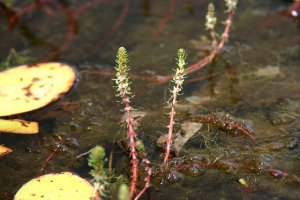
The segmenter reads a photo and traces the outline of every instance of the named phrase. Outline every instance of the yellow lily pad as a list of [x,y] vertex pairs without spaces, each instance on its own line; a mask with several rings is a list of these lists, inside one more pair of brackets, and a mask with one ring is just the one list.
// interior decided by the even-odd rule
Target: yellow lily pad
[[8,148],[4,146],[0,145],[0,157],[1,157],[7,154],[12,152],[12,149]]
[[21,188],[16,194],[14,200],[35,200],[39,199],[56,200],[99,200],[97,193],[95,193],[93,185],[88,181],[72,173],[68,172],[62,172],[64,173],[52,174],[47,174],[33,179],[25,184]]
[[35,134],[39,132],[38,122],[31,122],[23,120],[18,119],[14,119],[10,120],[0,119],[0,132],[14,133],[23,134]]
[[8,116],[31,111],[45,106],[51,102],[56,100],[64,94],[68,92],[75,82],[76,78],[76,73],[73,68],[65,64],[52,62],[54,63],[43,63],[30,66],[24,65],[16,67],[0,72],[0,116]]

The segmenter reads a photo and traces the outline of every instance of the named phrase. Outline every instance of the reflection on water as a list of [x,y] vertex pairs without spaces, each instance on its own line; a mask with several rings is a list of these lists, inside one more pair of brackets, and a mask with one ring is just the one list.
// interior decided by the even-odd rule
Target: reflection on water
[[[189,166],[185,170],[161,174],[157,169],[162,159],[162,147],[157,146],[157,139],[166,131],[167,119],[165,103],[168,99],[167,90],[168,85],[155,85],[143,80],[133,80],[132,88],[134,93],[133,107],[148,114],[139,121],[139,138],[143,139],[153,164],[153,187],[150,193],[153,199],[248,199],[297,199],[300,195],[298,188],[300,184],[299,158],[300,148],[300,108],[299,31],[298,22],[281,15],[282,10],[290,6],[288,2],[277,0],[256,1],[246,0],[239,3],[229,41],[221,53],[211,64],[188,77],[178,107],[177,126],[175,131],[180,132],[180,124],[203,115],[208,120],[202,120],[203,126],[184,146],[182,150],[172,162],[174,166],[189,163],[219,163],[223,166]],[[8,66],[32,62],[56,60],[69,63],[78,69],[80,80],[75,89],[64,99],[48,108],[25,116],[30,119],[39,120],[42,127],[39,136],[27,136],[0,134],[0,143],[9,146],[14,152],[0,159],[0,165],[0,197],[13,195],[21,185],[39,174],[39,169],[54,149],[58,149],[53,158],[44,169],[43,173],[67,171],[74,171],[85,177],[89,177],[86,156],[76,160],[77,155],[87,151],[97,144],[103,145],[109,153],[114,148],[113,166],[118,174],[125,171],[129,173],[127,155],[116,143],[124,138],[124,128],[120,125],[121,107],[115,98],[111,70],[113,69],[116,51],[122,45],[128,49],[132,74],[138,77],[169,74],[174,65],[174,56],[181,46],[188,51],[189,64],[193,64],[207,54],[207,40],[208,34],[203,27],[208,0],[199,1],[193,0],[183,2],[174,0],[164,1],[110,1],[100,0],[78,1],[69,0],[61,1],[41,0],[34,3],[27,1],[16,2],[11,8],[0,6],[0,61]],[[208,119],[219,113],[228,113],[228,117],[248,128],[256,138],[255,142],[239,131],[229,126],[212,123]],[[219,22],[225,18],[223,1],[215,1]],[[241,184],[238,179],[244,179],[247,184]],[[218,31],[223,30],[220,24]]]

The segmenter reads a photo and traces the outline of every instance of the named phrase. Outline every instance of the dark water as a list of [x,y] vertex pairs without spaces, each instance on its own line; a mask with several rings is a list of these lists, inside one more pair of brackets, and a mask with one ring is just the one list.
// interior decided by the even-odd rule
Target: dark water
[[[146,112],[146,116],[139,121],[138,137],[144,141],[154,169],[153,185],[143,198],[162,199],[300,199],[300,73],[299,22],[281,15],[281,11],[290,5],[287,1],[275,0],[256,1],[245,0],[240,2],[230,34],[230,39],[221,52],[211,64],[189,76],[179,103],[175,132],[180,132],[180,125],[185,121],[195,121],[198,116],[226,118],[245,125],[256,138],[255,142],[239,131],[222,124],[213,124],[203,121],[203,127],[186,144],[178,156],[172,159],[172,165],[188,163],[222,163],[222,167],[202,167],[192,166],[183,171],[160,174],[155,169],[159,168],[162,158],[163,150],[157,146],[156,142],[159,136],[167,132],[166,128],[168,121],[166,103],[168,99],[168,85],[154,85],[146,81],[133,80],[132,89],[135,95],[132,106],[140,111]],[[39,175],[54,172],[73,171],[89,179],[86,156],[76,159],[77,155],[87,151],[98,144],[104,146],[108,153],[113,150],[113,164],[116,174],[122,173],[127,177],[129,173],[127,154],[117,144],[119,140],[124,140],[126,132],[120,123],[122,106],[118,103],[110,76],[105,76],[100,72],[113,70],[116,51],[121,46],[125,46],[129,53],[131,73],[139,77],[155,74],[160,75],[168,75],[175,66],[174,56],[179,48],[185,48],[188,53],[188,60],[191,65],[202,58],[207,52],[202,50],[207,46],[202,38],[209,35],[204,29],[204,21],[208,0],[174,1],[95,1],[45,1],[44,6],[24,10],[25,5],[29,5],[27,1],[16,2],[10,11],[1,8],[0,23],[0,60],[10,66],[41,61],[58,61],[68,63],[79,70],[79,82],[65,98],[43,110],[27,114],[23,118],[40,121],[41,129],[39,135],[27,136],[0,134],[0,143],[12,148],[14,152],[0,159],[0,198],[12,197],[22,184]],[[215,1],[219,22],[217,30],[221,33],[223,29],[222,21],[226,18],[223,1]],[[58,150],[41,174],[39,169],[54,149]],[[14,22],[9,12],[24,11],[18,20]],[[164,17],[167,21],[160,32],[159,26]],[[238,179],[244,179],[248,186],[239,183]]]

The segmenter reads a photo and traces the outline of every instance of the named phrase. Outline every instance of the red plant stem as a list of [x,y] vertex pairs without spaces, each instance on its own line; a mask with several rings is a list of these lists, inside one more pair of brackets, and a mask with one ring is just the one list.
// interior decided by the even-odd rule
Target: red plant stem
[[68,22],[68,31],[65,37],[64,42],[60,50],[61,51],[62,51],[69,47],[74,38],[74,34],[76,31],[76,21],[80,14],[84,12],[90,8],[96,5],[104,2],[104,0],[91,0],[93,1],[88,1],[84,3],[84,4],[80,6],[75,10],[74,11],[67,8],[63,8],[63,9],[67,16]]
[[171,14],[175,11],[176,7],[176,0],[171,0],[171,1],[166,11],[165,10],[165,14],[164,16],[160,21],[157,29],[156,30],[155,34],[157,35],[161,34],[161,33],[163,30],[166,24],[170,19]]
[[144,155],[143,161],[145,164],[145,168],[146,174],[145,183],[144,187],[140,192],[134,199],[134,200],[138,200],[141,196],[146,190],[150,185],[151,181],[151,173],[150,162]]
[[[59,6],[66,16],[67,17],[68,29],[64,39],[63,43],[59,49],[54,53],[56,55],[51,55],[44,58],[40,61],[44,61],[52,58],[59,53],[67,49],[73,41],[75,32],[76,32],[76,20],[79,15],[91,7],[97,4],[104,2],[106,0],[93,0],[84,3],[75,10],[70,9],[60,5]],[[14,27],[13,26],[17,21],[20,17],[26,14],[39,7],[40,7],[49,15],[53,16],[57,16],[57,15],[54,10],[50,8],[47,4],[51,3],[55,3],[55,1],[51,0],[40,0],[32,3],[22,8],[14,14],[13,15],[9,17],[10,23],[10,27]]]
[[[176,113],[175,111],[175,107],[177,96],[177,92],[173,92],[172,103],[171,105],[170,120],[168,127],[168,134],[166,150],[164,160],[164,165],[166,168],[170,154],[172,142],[172,139],[173,127],[175,123],[174,118]],[[180,86],[178,83],[175,85],[175,89],[172,91],[178,91],[180,90]]]
[[227,20],[226,21],[226,25],[224,31],[223,31],[221,39],[218,44],[216,48],[207,56],[198,62],[194,64],[186,69],[186,73],[189,74],[202,68],[212,61],[219,52],[223,47],[229,36],[230,26],[231,28],[232,20],[235,12],[231,11],[228,16]]
[[74,36],[76,31],[77,21],[76,21],[80,14],[84,12],[93,6],[97,5],[98,4],[103,3],[104,0],[92,0],[94,1],[89,1],[80,6],[75,10],[74,11],[68,8],[61,6],[63,10],[67,17],[68,26],[68,30],[65,36],[65,38],[62,47],[57,51],[60,52],[61,52],[67,49],[71,44],[74,38]]
[[40,172],[44,172],[43,171],[49,162],[57,152],[58,150],[57,149],[53,149],[49,156],[48,156],[46,160],[42,165],[40,169]]
[[32,11],[34,9],[44,4],[46,4],[51,2],[54,0],[38,0],[40,1],[36,1],[22,8],[22,9],[18,11],[15,17],[18,18],[27,13]]
[[[224,31],[223,31],[221,39],[214,49],[212,50],[210,54],[199,61],[190,66],[186,68],[186,74],[190,74],[204,67],[214,59],[216,55],[220,52],[223,47],[229,36],[230,28],[232,24],[232,20],[235,13],[233,12],[235,11],[230,11],[232,12],[229,12],[226,22],[226,25]],[[152,79],[156,84],[163,84],[171,80],[174,75],[169,75],[167,76],[157,76]]]
[[131,169],[132,173],[131,178],[130,195],[130,199],[133,199],[133,197],[136,191],[136,187],[138,179],[138,160],[135,142],[135,138],[136,134],[134,130],[133,123],[133,119],[131,115],[131,112],[132,108],[129,104],[129,99],[126,94],[126,91],[123,90],[122,92],[123,96],[123,100],[125,104],[125,110],[127,113],[127,121],[126,119],[128,130],[127,135],[129,139],[130,152],[131,156],[131,161],[132,167]]
[[231,126],[238,130],[239,130],[244,134],[251,138],[251,139],[255,141],[256,139],[249,131],[242,127],[238,124],[236,122],[223,119],[214,118],[204,117],[196,117],[192,119],[199,121],[200,119],[200,121],[204,121],[212,123],[223,123],[227,125]]
[[81,5],[75,10],[75,14],[78,15],[85,12],[87,10],[92,7],[96,6],[96,5],[104,2],[107,0],[91,0],[89,1],[88,1]]
[[8,7],[1,1],[0,2],[0,8],[1,12],[0,13],[0,17],[1,17],[3,13],[2,10],[4,11],[4,15],[5,15],[8,21],[8,26],[9,30],[12,30],[13,26],[17,23],[16,12],[12,9]]
[[122,11],[115,22],[114,23],[110,31],[109,31],[103,38],[102,37],[87,55],[86,53],[84,57],[85,59],[89,57],[102,45],[114,35],[122,24],[126,17],[128,13],[129,9],[129,2],[130,1],[126,0]]
[[[219,42],[216,46],[217,47],[213,49],[210,54],[197,62],[186,68],[186,74],[190,74],[204,67],[214,59],[216,55],[220,52],[229,36],[230,28],[232,24],[232,20],[234,15],[234,11],[230,11],[228,15],[226,22],[226,25],[222,34],[221,40]],[[131,78],[148,81],[157,84],[163,84],[169,81],[174,77],[173,73],[172,75],[160,76],[150,76],[146,77],[138,76],[134,76]],[[98,72],[91,72],[94,74],[98,74],[106,76],[112,76],[115,74],[112,72],[105,71],[103,72],[96,71]]]
[[[49,15],[56,17],[57,15],[54,10],[47,5],[47,4],[51,3],[55,3],[55,1],[51,0],[40,0],[32,3],[22,8],[13,15],[9,17],[10,23],[10,27],[14,26],[18,19],[22,16],[30,12],[35,9],[40,7]],[[64,11],[67,17],[68,23],[68,30],[65,37],[63,44],[60,49],[59,49],[54,53],[56,54],[62,51],[68,47],[71,43],[72,42],[75,31],[76,24],[75,17],[72,10],[70,10],[60,5],[59,7]],[[52,55],[45,59],[45,58],[40,61],[43,61],[48,60],[48,59],[53,57],[53,55]]]
[[61,52],[69,47],[72,42],[74,38],[74,35],[76,31],[76,25],[77,25],[76,21],[76,17],[77,17],[73,11],[67,8],[62,7],[62,9],[65,13],[67,17],[68,29],[67,33],[66,33],[64,41],[61,47],[58,51]]
[[53,17],[57,17],[59,15],[55,12],[57,11],[55,11],[47,5],[45,3],[45,6],[44,4],[42,8],[45,12],[46,13],[51,16]]

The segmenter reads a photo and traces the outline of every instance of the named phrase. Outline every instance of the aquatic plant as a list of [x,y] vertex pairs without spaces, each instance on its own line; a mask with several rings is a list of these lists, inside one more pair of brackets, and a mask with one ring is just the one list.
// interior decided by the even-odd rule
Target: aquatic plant
[[33,59],[31,58],[34,56],[30,55],[32,53],[28,50],[25,50],[18,52],[13,48],[11,48],[7,56],[0,64],[0,70],[4,70],[10,67],[12,67],[18,65],[23,65],[28,63],[32,63]]
[[176,0],[171,0],[168,6],[164,12],[164,16],[163,17],[160,21],[155,31],[156,36],[157,35],[161,34],[164,29],[165,26],[170,19],[171,18],[171,14],[176,10]]
[[[213,60],[221,50],[224,46],[229,37],[230,28],[232,24],[233,17],[237,6],[238,0],[225,0],[226,8],[226,13],[228,13],[227,19],[224,21],[225,27],[223,32],[218,39],[217,36],[216,38],[217,34],[214,30],[217,20],[214,13],[214,8],[213,4],[209,4],[208,8],[208,12],[206,16],[206,21],[205,25],[207,30],[209,30],[212,37],[212,44],[213,44],[210,52],[209,55],[208,55],[197,62],[187,67],[186,68],[186,74],[189,74],[194,72],[204,67],[208,64],[213,61]],[[157,84],[163,84],[171,80],[174,75],[173,73],[172,75],[160,76],[152,77],[147,79],[149,80],[156,83]]]
[[208,10],[206,15],[206,19],[205,26],[206,30],[209,30],[213,41],[212,42],[212,46],[215,46],[217,41],[215,40],[217,39],[216,36],[217,36],[215,30],[215,26],[217,22],[217,19],[215,15],[215,8],[213,3],[210,3],[208,6]]
[[145,166],[144,169],[146,174],[144,188],[136,195],[135,200],[139,199],[146,190],[150,185],[151,181],[151,176],[152,172],[150,166],[150,162],[147,158],[147,153],[146,155],[145,147],[142,141],[141,140],[137,140],[136,145],[137,150],[139,154],[142,158],[142,162],[143,162]]
[[134,122],[131,113],[133,109],[130,105],[131,98],[132,96],[128,74],[128,73],[130,69],[128,65],[128,57],[126,49],[124,47],[120,47],[118,50],[116,58],[116,68],[115,66],[116,74],[116,78],[114,79],[116,84],[117,96],[119,96],[124,104],[125,104],[124,112],[127,113],[127,119],[126,121],[128,130],[127,135],[129,139],[130,155],[131,159],[132,169],[130,192],[130,199],[132,199],[136,191],[136,187],[138,179],[138,165],[139,161],[137,155],[136,144],[135,142],[136,138],[136,134],[134,128]]
[[[131,167],[132,174],[131,178],[130,195],[129,195],[131,200],[136,192],[136,188],[138,177],[138,165],[139,163],[138,156],[142,157],[142,161],[145,165],[146,178],[145,179],[145,186],[135,198],[138,199],[145,191],[149,187],[151,174],[150,161],[147,159],[144,146],[141,141],[136,139],[136,134],[134,128],[134,123],[132,115],[133,108],[130,105],[131,98],[132,96],[128,74],[129,70],[128,61],[128,57],[126,49],[124,47],[120,47],[117,52],[116,67],[116,78],[114,79],[116,84],[117,96],[121,97],[122,102],[125,104],[124,112],[127,113],[127,117],[126,121],[128,130],[127,135],[129,139],[129,144],[131,160],[132,168]],[[170,120],[168,127],[168,137],[166,150],[164,160],[164,164],[166,168],[170,153],[172,143],[174,119],[175,115],[175,106],[177,101],[177,97],[181,92],[185,76],[185,71],[184,67],[187,63],[186,62],[186,53],[184,49],[179,49],[177,55],[177,67],[175,71],[175,74],[172,80],[174,84],[173,88],[170,90],[171,96],[169,102],[171,109],[169,114]]]
[[228,130],[234,130],[239,131],[244,134],[250,138],[254,141],[257,139],[250,133],[250,132],[246,126],[244,121],[236,118],[228,114],[226,114],[222,112],[216,112],[215,114],[209,115],[204,115],[200,116],[192,117],[192,121],[203,122],[210,123],[225,129]]
[[127,185],[125,184],[121,184],[119,188],[118,195],[118,200],[129,200],[129,190]]
[[[117,71],[115,80],[117,91],[117,96],[121,97],[122,102],[125,104],[124,112],[127,113],[127,117],[126,121],[128,130],[127,135],[129,139],[129,144],[131,160],[131,172],[132,170],[130,192],[129,199],[138,199],[143,194],[150,184],[151,173],[150,162],[146,157],[145,148],[142,142],[136,138],[136,134],[134,128],[134,123],[132,115],[133,108],[130,105],[132,95],[130,86],[131,82],[130,83],[128,74],[129,70],[127,50],[123,47],[119,47],[117,54],[116,64],[117,62],[116,70]],[[219,163],[202,163],[194,162],[184,163],[174,168],[172,166],[168,166],[168,162],[172,145],[173,135],[173,127],[175,123],[175,119],[177,98],[181,91],[186,74],[186,71],[184,67],[187,64],[186,59],[186,53],[184,49],[179,49],[177,55],[176,61],[178,66],[172,79],[174,85],[172,89],[170,90],[171,96],[168,103],[171,109],[169,116],[170,121],[169,121],[165,155],[163,163],[164,167],[164,173],[167,173],[173,170],[180,171],[190,167],[198,166],[207,167],[212,166],[214,167],[225,166],[225,164]],[[253,140],[255,140],[255,138],[247,129],[243,127],[242,122],[238,122],[239,120],[229,115],[226,115],[222,113],[216,113],[215,115],[209,116],[201,116],[193,117],[191,121],[201,121],[222,126],[223,128],[239,130]],[[138,157],[142,157],[142,160],[145,166],[146,175],[144,188],[134,197],[136,191],[138,176],[138,168],[139,162]],[[214,28],[211,25],[210,28]]]
[[186,62],[186,53],[184,49],[179,49],[177,55],[177,63],[178,67],[175,71],[175,76],[174,76],[172,81],[175,84],[170,92],[171,92],[171,97],[169,101],[170,106],[171,110],[169,114],[170,121],[168,127],[168,136],[166,150],[164,160],[164,164],[166,167],[170,153],[172,142],[172,135],[174,123],[175,123],[174,118],[176,112],[175,111],[175,106],[177,101],[177,97],[180,93],[181,92],[185,76],[186,73],[184,67],[187,63]]
[[96,146],[92,149],[91,150],[88,159],[88,165],[93,168],[92,169],[89,174],[93,177],[92,181],[94,186],[94,191],[96,194],[98,191],[101,196],[106,196],[108,189],[109,182],[108,171],[104,166],[106,157],[105,156],[105,150],[103,147],[99,146]]

